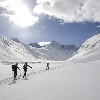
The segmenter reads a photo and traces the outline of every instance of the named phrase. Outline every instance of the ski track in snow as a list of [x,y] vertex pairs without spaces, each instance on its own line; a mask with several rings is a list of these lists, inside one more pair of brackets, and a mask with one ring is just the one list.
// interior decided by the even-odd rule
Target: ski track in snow
[[[6,85],[4,84],[11,85],[15,84],[23,80],[28,80],[32,78],[33,78],[34,74],[35,75],[39,74],[49,71],[47,72],[55,70],[59,68],[61,68],[67,65],[60,65],[62,66],[52,67],[54,68],[49,68],[49,70],[43,69],[45,70],[34,71],[36,72],[32,71],[32,72],[27,74],[25,78],[24,79],[22,74],[21,73],[18,77],[17,75],[17,80],[14,80],[14,77],[7,78],[2,80],[0,80],[0,85]],[[70,65],[69,63],[68,65]]]

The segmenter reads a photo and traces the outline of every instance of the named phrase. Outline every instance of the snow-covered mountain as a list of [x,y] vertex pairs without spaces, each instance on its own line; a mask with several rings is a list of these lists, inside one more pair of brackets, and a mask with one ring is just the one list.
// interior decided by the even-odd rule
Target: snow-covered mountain
[[75,51],[76,53],[76,49],[74,48],[78,48],[73,45],[74,46],[70,45],[72,46],[67,45],[69,46],[65,49],[61,46],[63,45],[61,45],[57,42],[53,40],[52,42],[45,42],[47,43],[43,42],[39,42],[43,45],[40,46],[39,44],[39,47],[37,43],[31,43],[31,44],[32,47],[29,46],[30,44],[28,45],[29,44],[24,44],[25,48],[29,50],[29,52],[31,47],[31,54],[35,54],[33,56],[39,59],[48,60],[57,60],[55,61],[61,60],[65,60],[71,57],[71,55],[72,57]]
[[31,53],[27,50],[26,49],[20,42],[20,44],[4,36],[0,35],[0,60],[3,61],[31,61],[35,59],[32,54],[29,54]]
[[89,61],[100,60],[100,34],[98,34],[90,38],[85,41],[77,52],[77,54],[75,54],[72,58],[68,59],[70,60],[82,61],[83,62],[84,61],[85,62]]
[[46,60],[54,60],[58,61],[61,60],[65,60],[71,57],[71,55],[72,57],[75,51],[76,53],[76,48],[74,52],[74,50],[72,46],[69,46],[69,48],[67,47],[66,49],[61,46],[58,42],[54,41],[50,42],[44,46],[41,46],[37,43],[26,44],[22,43],[16,38],[10,39],[4,36],[0,35],[0,60],[21,61],[32,61],[37,59]]
[[64,44],[61,45],[62,49],[69,51],[76,52],[78,52],[76,51],[80,48],[78,47],[77,47],[74,45],[73,44],[69,45],[62,45]]
[[10,39],[18,43],[22,43],[16,38],[12,38]]
[[[41,59],[50,60],[54,60],[58,61],[61,60],[65,60],[71,57],[72,55],[73,57],[74,51],[73,53],[71,48],[69,52],[69,50],[64,50],[58,42],[54,41],[52,41],[52,42],[45,46],[46,47],[36,48],[36,50],[35,50],[38,55],[39,58]],[[35,48],[34,47],[34,49],[35,49]]]

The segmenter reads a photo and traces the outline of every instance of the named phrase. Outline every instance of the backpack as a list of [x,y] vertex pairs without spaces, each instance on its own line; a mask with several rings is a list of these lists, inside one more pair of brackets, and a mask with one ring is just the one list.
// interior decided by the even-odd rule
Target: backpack
[[12,65],[12,71],[14,71],[15,67],[15,65]]
[[24,65],[23,67],[24,71],[27,71],[27,65]]

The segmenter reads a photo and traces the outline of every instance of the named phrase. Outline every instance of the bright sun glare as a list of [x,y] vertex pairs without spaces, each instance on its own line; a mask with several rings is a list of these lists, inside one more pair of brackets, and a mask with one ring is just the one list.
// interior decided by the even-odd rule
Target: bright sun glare
[[19,26],[24,28],[25,27],[33,25],[36,21],[37,23],[38,17],[32,16],[29,10],[25,5],[21,4],[17,5],[14,9],[15,15],[13,15],[10,17],[10,21],[11,19],[15,24],[19,25]]

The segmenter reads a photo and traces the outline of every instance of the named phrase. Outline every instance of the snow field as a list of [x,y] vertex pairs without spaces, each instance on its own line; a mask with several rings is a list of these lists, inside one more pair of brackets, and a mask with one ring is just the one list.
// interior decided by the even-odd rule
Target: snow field
[[[99,96],[100,90],[100,69],[99,64],[100,66],[100,61],[88,63],[76,63],[71,64],[64,62],[51,62],[50,67],[51,65],[51,68],[55,66],[57,67],[55,70],[46,71],[45,73],[43,72],[40,74],[36,74],[27,80],[22,80],[19,82],[12,82],[12,84],[8,85],[10,84],[1,85],[0,88],[0,96],[1,100],[39,100],[99,100],[100,98],[100,94]],[[44,69],[46,66],[46,64],[44,63],[40,63],[35,65],[33,64],[35,67],[34,68],[36,71]],[[28,72],[31,71],[31,69],[29,69]],[[60,66],[62,67],[59,68],[59,65]]]

